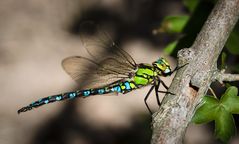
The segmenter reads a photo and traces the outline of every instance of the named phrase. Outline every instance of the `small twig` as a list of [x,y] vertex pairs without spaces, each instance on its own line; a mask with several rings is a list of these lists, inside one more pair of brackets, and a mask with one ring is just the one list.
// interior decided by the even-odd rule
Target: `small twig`
[[209,87],[210,92],[213,94],[214,98],[218,99],[217,98],[217,97],[215,93],[211,87]]
[[224,70],[220,71],[215,73],[215,80],[216,80],[222,84],[224,83],[222,82],[229,81],[227,82],[235,81],[239,81],[239,74],[227,74],[223,73],[226,71]]

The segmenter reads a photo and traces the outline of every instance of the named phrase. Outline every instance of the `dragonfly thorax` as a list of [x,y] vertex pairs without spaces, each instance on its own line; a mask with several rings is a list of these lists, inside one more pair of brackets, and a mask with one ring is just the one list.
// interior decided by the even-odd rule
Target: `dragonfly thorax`
[[155,75],[154,69],[152,65],[148,64],[139,64],[136,72],[135,73],[134,78],[133,76],[133,81],[134,81],[136,85],[146,85],[150,84],[153,80],[153,78]]
[[142,63],[138,65],[138,68],[133,78],[135,83],[138,85],[145,85],[152,84],[156,78],[157,79],[160,76],[167,76],[171,75],[172,72],[169,63],[163,58],[159,58],[158,60],[152,63],[152,65],[148,64],[144,64]]

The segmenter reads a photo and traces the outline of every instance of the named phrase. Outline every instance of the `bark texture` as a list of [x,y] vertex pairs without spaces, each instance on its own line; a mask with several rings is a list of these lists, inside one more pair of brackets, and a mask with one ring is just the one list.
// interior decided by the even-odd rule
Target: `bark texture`
[[173,93],[176,95],[167,94],[163,100],[162,105],[159,109],[153,116],[153,133],[152,137],[151,144],[179,144],[183,143],[183,140],[186,129],[192,118],[196,109],[200,105],[200,101],[207,91],[210,85],[213,81],[217,79],[218,73],[216,63],[219,56],[224,46],[229,35],[237,21],[239,16],[239,0],[219,0],[215,6],[197,37],[193,45],[189,48],[184,48],[178,52],[178,66],[188,63],[189,64],[182,68],[177,72],[169,89],[169,92]]

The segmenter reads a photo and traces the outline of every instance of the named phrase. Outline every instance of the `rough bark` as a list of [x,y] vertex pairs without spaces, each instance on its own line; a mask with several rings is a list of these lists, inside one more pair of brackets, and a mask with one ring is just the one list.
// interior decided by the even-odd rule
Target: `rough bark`
[[[215,80],[219,80],[218,76],[218,72],[216,64],[218,58],[224,46],[229,35],[237,21],[239,16],[239,0],[219,0],[215,6],[197,37],[193,45],[189,48],[184,48],[178,52],[178,62],[179,66],[187,63],[189,64],[182,68],[177,72],[169,89],[170,92],[176,95],[167,94],[163,100],[162,104],[158,111],[153,115],[153,133],[152,137],[151,144],[179,144],[183,143],[183,140],[186,129],[192,118],[196,109],[200,105],[200,101],[207,91],[211,83]],[[226,80],[226,77],[221,80]]]

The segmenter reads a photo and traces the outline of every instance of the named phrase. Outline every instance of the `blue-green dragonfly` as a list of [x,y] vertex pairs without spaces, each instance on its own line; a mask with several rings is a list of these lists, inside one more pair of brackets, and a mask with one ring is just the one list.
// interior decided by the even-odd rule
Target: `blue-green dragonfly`
[[[158,105],[160,105],[160,101],[159,99],[158,92],[169,93],[164,91],[159,91],[160,82],[167,90],[168,88],[164,82],[159,78],[169,76],[178,69],[177,67],[173,70],[171,70],[170,66],[166,59],[160,58],[151,64],[145,63],[141,63],[137,64],[133,58],[125,51],[117,46],[105,33],[103,39],[101,32],[100,36],[96,36],[96,39],[92,39],[88,38],[83,42],[88,52],[94,59],[90,59],[85,57],[79,56],[74,56],[66,58],[62,62],[63,69],[76,81],[83,85],[90,84],[90,87],[85,89],[50,96],[42,98],[18,110],[18,113],[25,112],[30,110],[41,106],[47,104],[68,99],[72,99],[82,97],[84,98],[95,95],[102,95],[110,93],[120,93],[125,94],[134,90],[139,89],[146,86],[151,85],[151,87],[144,99],[147,108],[152,115],[152,113],[146,101],[154,88],[156,96]],[[88,49],[95,46],[99,49],[101,48],[105,49],[110,50],[110,53],[104,57],[98,57],[92,53],[99,53],[94,50],[93,52]],[[91,78],[84,84],[82,82],[82,78]],[[89,40],[97,43],[90,45],[88,42]]]

